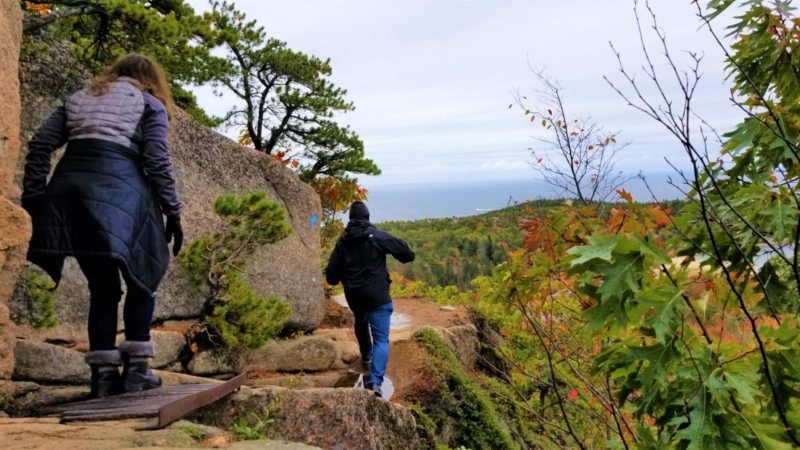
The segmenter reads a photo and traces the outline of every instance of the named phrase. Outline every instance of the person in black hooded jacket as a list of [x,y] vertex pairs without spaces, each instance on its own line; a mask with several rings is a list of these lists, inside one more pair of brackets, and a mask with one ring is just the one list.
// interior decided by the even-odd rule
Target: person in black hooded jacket
[[402,263],[407,263],[415,260],[415,254],[407,243],[377,228],[369,222],[369,210],[363,202],[357,201],[352,204],[349,214],[350,221],[331,254],[326,271],[327,283],[333,286],[342,281],[347,302],[355,317],[355,331],[364,365],[369,371],[365,387],[380,397],[382,393],[381,389],[388,360],[390,320],[394,307],[390,294],[391,281],[386,266],[386,256],[390,255]]

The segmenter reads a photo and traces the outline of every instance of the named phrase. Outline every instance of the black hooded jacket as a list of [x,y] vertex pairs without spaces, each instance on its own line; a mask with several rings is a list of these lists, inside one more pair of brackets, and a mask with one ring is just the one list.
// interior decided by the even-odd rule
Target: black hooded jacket
[[330,258],[326,271],[327,282],[332,286],[342,282],[345,289],[345,296],[351,309],[373,309],[390,302],[389,288],[391,282],[386,266],[386,255],[390,255],[402,263],[407,263],[415,260],[415,255],[406,242],[376,228],[368,220],[352,220],[338,241]]

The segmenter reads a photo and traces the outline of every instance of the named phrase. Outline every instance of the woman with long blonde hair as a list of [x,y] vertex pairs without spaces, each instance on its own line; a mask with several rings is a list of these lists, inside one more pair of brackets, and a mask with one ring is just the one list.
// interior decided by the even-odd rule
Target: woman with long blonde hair
[[[72,95],[46,121],[29,142],[23,187],[22,205],[32,217],[33,231],[27,259],[41,267],[58,283],[66,256],[75,257],[88,282],[90,294],[90,309],[88,321],[89,351],[85,358],[91,369],[92,395],[98,397],[159,387],[162,381],[149,370],[148,360],[155,355],[150,333],[155,305],[155,294],[169,263],[168,243],[174,239],[173,254],[178,255],[184,237],[180,221],[182,205],[179,199],[167,142],[169,122],[173,106],[170,90],[162,68],[150,58],[137,54],[129,54],[120,58],[87,88]],[[123,312],[125,340],[116,348],[118,304],[122,296],[120,276],[124,279],[127,291]],[[52,152],[66,144],[66,150],[48,183]]]

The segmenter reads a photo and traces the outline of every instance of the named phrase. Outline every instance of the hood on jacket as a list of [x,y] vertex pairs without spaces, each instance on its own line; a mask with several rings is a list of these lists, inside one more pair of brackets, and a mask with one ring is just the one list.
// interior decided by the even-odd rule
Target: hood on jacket
[[348,240],[352,240],[365,239],[371,236],[375,229],[375,227],[367,220],[358,219],[356,220],[351,220],[348,224],[341,239]]
[[370,213],[368,207],[362,200],[358,200],[353,202],[350,208],[349,213],[349,220],[364,220],[369,221],[370,217]]

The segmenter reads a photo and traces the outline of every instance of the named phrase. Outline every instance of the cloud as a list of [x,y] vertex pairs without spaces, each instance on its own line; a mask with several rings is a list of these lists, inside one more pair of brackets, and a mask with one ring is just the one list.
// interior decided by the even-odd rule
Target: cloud
[[[641,66],[642,56],[632,12],[633,0],[496,0],[305,0],[301,2],[285,0],[236,0],[238,6],[265,27],[270,35],[286,41],[292,48],[331,59],[334,69],[333,80],[346,89],[357,110],[339,119],[353,127],[364,139],[368,155],[384,169],[380,179],[364,178],[365,183],[391,183],[429,180],[456,181],[466,176],[488,179],[531,176],[527,161],[536,130],[516,109],[508,110],[514,88],[531,93],[534,86],[527,66],[548,67],[548,72],[563,82],[570,113],[581,116],[590,115],[608,130],[622,131],[622,139],[632,143],[619,160],[623,170],[664,171],[664,156],[683,164],[682,151],[661,126],[626,105],[602,79],[607,73],[616,83],[621,81],[608,42],[612,40],[631,69]],[[724,131],[736,123],[739,113],[728,104],[721,53],[706,31],[701,30],[691,3],[671,0],[651,0],[677,58],[686,61],[685,49],[705,53],[704,78],[695,105],[708,121]],[[214,113],[223,113],[234,99],[213,97],[209,88],[198,89],[199,102]],[[669,94],[677,94],[677,86],[669,78],[669,72],[663,71]],[[198,10],[207,9],[205,0],[189,0]],[[644,91],[649,96],[656,94],[651,86]]]

